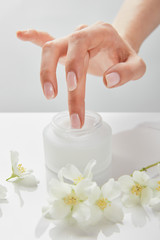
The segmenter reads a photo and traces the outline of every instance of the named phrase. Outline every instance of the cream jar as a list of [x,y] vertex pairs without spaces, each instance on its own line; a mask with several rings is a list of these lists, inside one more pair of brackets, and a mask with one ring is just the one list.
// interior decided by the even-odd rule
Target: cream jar
[[75,129],[71,128],[70,124],[70,120],[68,112],[60,112],[54,116],[51,122],[45,128],[43,132],[44,147],[45,159],[47,168],[53,172],[56,173],[63,167],[69,163],[75,165],[82,173],[86,165],[91,159],[96,159],[97,163],[93,170],[94,178],[97,182],[102,182],[109,178],[111,174],[111,160],[112,156],[111,151],[111,146],[112,134],[111,127],[105,122],[103,122],[101,117],[99,114],[92,112],[85,112],[85,122],[84,126],[80,129]]

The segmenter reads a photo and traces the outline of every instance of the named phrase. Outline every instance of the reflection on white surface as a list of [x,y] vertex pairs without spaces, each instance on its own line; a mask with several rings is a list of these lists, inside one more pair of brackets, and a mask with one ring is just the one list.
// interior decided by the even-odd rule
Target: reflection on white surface
[[[125,211],[126,215],[128,213],[130,216],[132,224],[136,227],[144,227],[147,222],[147,220],[151,220],[149,219],[149,215],[147,211],[141,206],[136,206],[132,208],[126,208]],[[147,209],[148,211],[151,209]]]
[[[149,127],[146,127],[146,123],[142,123],[134,128],[126,131],[121,132],[117,134],[113,135],[113,177],[117,178],[122,175],[127,174],[131,174],[134,170],[138,170],[146,166],[156,162],[160,161],[160,131],[157,129],[153,129]],[[148,171],[151,176],[155,176],[156,173],[157,175],[157,171],[156,167],[149,170]],[[152,125],[154,124],[153,122]]]
[[1,207],[3,204],[7,204],[8,202],[8,200],[3,199],[5,200],[0,200],[0,219],[3,215],[3,213]]
[[[147,122],[143,124],[142,123],[142,127],[146,127],[151,128],[156,130],[160,130],[160,121],[155,121],[157,122]],[[141,125],[140,124],[140,126],[141,126]]]
[[37,225],[35,230],[35,234],[36,238],[40,238],[46,231],[48,228],[50,224],[50,221],[42,217],[41,217]]
[[160,212],[157,212],[157,211],[153,209],[153,211],[152,212],[154,216],[158,219],[159,223],[159,229],[160,227]]
[[143,207],[139,206],[136,207],[132,209],[131,210],[131,218],[132,222],[135,227],[142,227],[147,223],[147,219],[150,220],[149,217],[149,216],[146,211],[145,211]]
[[104,236],[108,237],[112,235],[113,233],[120,232],[120,230],[117,224],[113,224],[108,222],[104,222],[100,224],[98,224],[95,226],[83,228],[80,228],[80,226],[74,225],[63,224],[56,226],[50,230],[49,234],[51,239],[52,240],[58,239],[59,240],[70,240],[74,239],[78,240],[82,239],[89,240],[96,240],[99,234],[102,233],[103,233]]
[[[85,227],[81,227],[74,224],[70,225],[66,223],[62,223],[50,229],[49,234],[51,240],[56,240],[54,239],[63,240],[73,240],[71,239],[81,240],[85,239],[86,240],[95,240],[99,239],[100,236],[109,237],[116,233],[120,233],[120,228],[121,224],[115,224],[105,221],[103,221],[95,226]],[[137,207],[125,209],[125,213],[126,215],[124,221],[131,222],[135,228],[143,228],[147,223],[151,221],[151,210],[146,208],[146,209],[140,206],[137,206]],[[44,219],[41,219],[38,227],[36,231],[37,232],[36,237],[40,236],[48,227],[48,221]],[[156,214],[160,221],[160,213],[155,212],[154,214]]]
[[32,192],[36,190],[38,188],[36,187],[33,188],[29,187],[25,186],[27,187],[25,187],[23,182],[23,186],[20,180],[19,182],[14,182],[12,183],[14,187],[14,190],[18,197],[20,202],[20,204],[21,208],[24,204],[24,200],[23,200],[21,192],[24,191],[28,192]]

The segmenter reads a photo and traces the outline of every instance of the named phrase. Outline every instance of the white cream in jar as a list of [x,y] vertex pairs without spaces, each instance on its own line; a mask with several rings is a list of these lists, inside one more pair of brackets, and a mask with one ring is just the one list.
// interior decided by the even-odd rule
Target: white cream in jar
[[54,116],[51,122],[45,128],[43,132],[44,146],[45,159],[47,168],[53,172],[56,173],[63,167],[69,163],[75,165],[82,173],[86,165],[91,159],[96,159],[97,163],[93,170],[94,178],[97,182],[102,182],[109,178],[111,173],[111,157],[112,159],[111,148],[112,134],[111,127],[105,122],[103,122],[101,117],[99,114],[92,112],[85,112],[85,122],[84,126],[80,129],[75,129],[71,128],[70,124],[70,120],[68,112],[60,112]]

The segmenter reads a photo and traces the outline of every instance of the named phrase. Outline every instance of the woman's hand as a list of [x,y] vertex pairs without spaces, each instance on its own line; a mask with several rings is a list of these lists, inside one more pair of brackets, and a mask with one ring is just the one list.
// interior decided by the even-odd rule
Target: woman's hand
[[55,98],[58,92],[56,73],[56,70],[58,62],[65,64],[66,75],[66,79],[68,90],[68,102],[72,128],[80,128],[84,125],[85,105],[85,94],[86,76],[87,72],[94,75],[103,76],[103,81],[106,87],[111,88],[120,86],[131,80],[136,80],[143,76],[146,68],[145,64],[126,40],[122,39],[116,30],[110,24],[99,22],[91,26],[83,25],[77,28],[75,32],[63,38],[55,39],[47,33],[34,30],[22,31],[17,31],[17,36],[22,40],[31,42],[42,47],[42,57],[40,74],[42,87],[45,95],[48,99]]

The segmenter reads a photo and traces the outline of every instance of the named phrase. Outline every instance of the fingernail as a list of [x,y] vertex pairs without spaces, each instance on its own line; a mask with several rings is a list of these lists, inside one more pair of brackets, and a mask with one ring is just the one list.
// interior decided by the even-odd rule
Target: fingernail
[[71,115],[71,127],[74,128],[79,129],[81,125],[80,119],[78,114],[75,113]]
[[105,77],[105,78],[107,82],[107,87],[111,87],[114,86],[120,82],[120,75],[118,73],[114,72],[113,73],[107,74]]
[[45,82],[44,85],[44,94],[48,100],[49,99],[50,99],[54,98],[54,92],[53,85],[49,82]]
[[68,91],[72,91],[76,89],[77,85],[77,83],[76,74],[73,72],[68,72],[66,82],[67,80],[67,83]]

